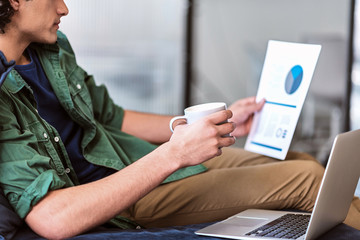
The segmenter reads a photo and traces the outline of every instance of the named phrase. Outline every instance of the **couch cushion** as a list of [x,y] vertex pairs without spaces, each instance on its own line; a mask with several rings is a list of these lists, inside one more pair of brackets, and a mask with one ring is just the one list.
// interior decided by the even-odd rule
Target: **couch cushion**
[[4,239],[9,240],[13,237],[17,230],[23,222],[13,210],[9,203],[4,195],[3,191],[0,187],[0,239]]
[[[113,228],[107,228],[99,227],[89,232],[67,239],[70,240],[97,240],[101,239],[114,240],[122,239],[141,240],[145,239],[158,240],[220,240],[219,238],[200,236],[196,235],[194,232],[209,225],[209,222],[204,224],[199,224],[183,226],[179,226],[164,228],[158,228],[135,230],[130,229],[126,230],[121,230]],[[360,239],[360,231],[348,226],[344,224],[340,224],[316,240],[339,240]],[[13,240],[22,240],[26,239],[37,240],[46,240],[40,237],[31,230],[24,224],[20,231],[18,232]]]

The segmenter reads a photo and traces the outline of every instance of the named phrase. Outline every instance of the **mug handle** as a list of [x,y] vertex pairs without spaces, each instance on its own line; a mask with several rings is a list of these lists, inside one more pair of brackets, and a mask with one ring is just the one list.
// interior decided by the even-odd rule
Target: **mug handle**
[[173,126],[173,124],[176,120],[181,119],[186,119],[186,117],[184,116],[175,116],[177,117],[173,117],[170,121],[169,126],[172,133],[174,131]]

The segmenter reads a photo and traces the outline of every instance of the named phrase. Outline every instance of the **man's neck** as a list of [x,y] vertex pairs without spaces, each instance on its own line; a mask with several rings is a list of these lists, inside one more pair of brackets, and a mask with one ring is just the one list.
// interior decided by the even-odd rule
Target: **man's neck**
[[30,63],[31,61],[30,57],[29,56],[25,50],[18,61],[16,61],[16,65],[25,65]]
[[15,60],[16,64],[19,65],[24,65],[30,63],[30,61],[27,55],[25,49],[31,44],[27,42],[22,39],[15,34],[10,31],[9,31],[4,34],[0,34],[0,49],[4,54],[7,60],[8,61]]

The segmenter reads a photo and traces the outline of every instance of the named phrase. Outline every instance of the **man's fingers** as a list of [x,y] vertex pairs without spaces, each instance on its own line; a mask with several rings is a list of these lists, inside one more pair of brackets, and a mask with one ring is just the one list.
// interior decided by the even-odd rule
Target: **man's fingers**
[[261,101],[255,104],[251,104],[243,106],[243,114],[250,115],[251,115],[256,112],[260,111],[263,107],[265,103],[265,99],[262,99]]
[[210,122],[211,123],[216,125],[219,124],[226,122],[227,120],[233,116],[233,114],[231,110],[221,110],[223,111],[219,111],[208,116],[207,117],[207,118]]
[[221,137],[221,139],[219,141],[220,147],[219,145],[220,149],[222,147],[228,147],[234,144],[236,140],[236,138],[232,136],[228,135],[230,136],[225,136]]
[[230,136],[230,133],[234,131],[236,127],[236,124],[232,122],[226,122],[228,123],[224,123],[218,126],[218,131],[220,136],[226,136],[226,135]]

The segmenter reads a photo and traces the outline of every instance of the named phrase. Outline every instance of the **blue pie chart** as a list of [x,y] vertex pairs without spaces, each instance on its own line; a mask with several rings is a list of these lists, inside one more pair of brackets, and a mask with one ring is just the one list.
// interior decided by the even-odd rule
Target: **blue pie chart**
[[299,65],[295,65],[297,66],[292,67],[288,74],[286,78],[285,85],[285,90],[288,94],[292,94],[297,91],[297,90],[301,84],[303,77],[303,68]]

